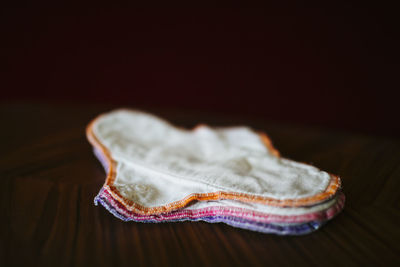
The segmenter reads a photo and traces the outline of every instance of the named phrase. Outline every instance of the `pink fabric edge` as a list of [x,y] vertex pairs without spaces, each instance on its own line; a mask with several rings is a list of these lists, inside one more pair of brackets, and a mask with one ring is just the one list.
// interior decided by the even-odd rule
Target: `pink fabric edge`
[[224,216],[228,216],[239,217],[254,221],[268,223],[302,223],[310,221],[325,221],[330,219],[337,215],[344,207],[345,197],[343,193],[339,193],[337,202],[328,209],[317,212],[300,215],[281,215],[256,212],[241,208],[231,207],[225,207],[215,206],[206,208],[190,210],[183,209],[168,213],[155,215],[143,215],[132,212],[126,209],[118,200],[114,199],[107,189],[103,188],[100,196],[105,198],[118,212],[137,221],[154,220],[159,221],[174,220],[184,218],[195,218],[215,216],[221,215]]

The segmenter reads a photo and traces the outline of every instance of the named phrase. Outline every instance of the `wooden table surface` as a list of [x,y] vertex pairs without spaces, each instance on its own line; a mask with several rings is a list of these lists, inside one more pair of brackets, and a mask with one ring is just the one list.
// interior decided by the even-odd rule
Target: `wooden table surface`
[[216,125],[230,125],[245,124],[267,132],[284,157],[313,164],[322,169],[342,176],[346,198],[345,210],[332,221],[316,232],[305,236],[292,237],[263,234],[235,228],[222,224],[212,224],[201,222],[164,223],[160,224],[126,223],[117,219],[102,207],[95,207],[92,201],[104,182],[105,174],[100,164],[94,156],[85,136],[85,126],[96,115],[112,108],[103,106],[67,106],[23,104],[4,105],[0,106],[0,177],[2,184],[0,188],[1,207],[0,234],[0,266],[20,265],[25,266],[127,266],[152,264],[177,266],[185,264],[203,266],[213,265],[296,266],[302,265],[355,266],[363,264],[386,266],[400,264],[400,140],[288,125],[281,125],[265,121],[233,117],[213,116],[209,114],[166,110],[149,110],[181,126],[191,127],[200,122]]

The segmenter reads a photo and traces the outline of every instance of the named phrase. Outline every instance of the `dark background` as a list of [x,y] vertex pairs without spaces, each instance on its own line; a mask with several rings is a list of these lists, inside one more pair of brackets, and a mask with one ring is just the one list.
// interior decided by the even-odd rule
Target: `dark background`
[[0,104],[15,102],[69,104],[107,104],[136,107],[144,109],[161,108],[194,111],[204,111],[233,116],[250,116],[265,120],[317,126],[376,135],[400,136],[398,99],[395,94],[398,89],[398,34],[395,9],[391,7],[357,6],[347,4],[342,6],[265,8],[245,9],[193,9],[81,8],[55,8],[32,6],[20,8],[2,8],[1,13],[1,89]]

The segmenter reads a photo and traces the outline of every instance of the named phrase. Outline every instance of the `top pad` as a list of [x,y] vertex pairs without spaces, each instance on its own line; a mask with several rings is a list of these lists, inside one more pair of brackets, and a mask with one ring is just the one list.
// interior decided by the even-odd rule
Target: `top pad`
[[203,125],[189,131],[175,127],[165,121],[147,113],[130,110],[117,110],[97,117],[87,128],[87,135],[92,144],[103,152],[109,161],[110,169],[105,186],[129,209],[142,214],[167,212],[183,207],[193,200],[205,200],[228,199],[260,203],[275,206],[302,206],[313,205],[331,198],[337,191],[340,186],[340,179],[309,165],[299,163],[279,157],[279,153],[272,146],[265,134],[259,134],[246,127],[213,128]]

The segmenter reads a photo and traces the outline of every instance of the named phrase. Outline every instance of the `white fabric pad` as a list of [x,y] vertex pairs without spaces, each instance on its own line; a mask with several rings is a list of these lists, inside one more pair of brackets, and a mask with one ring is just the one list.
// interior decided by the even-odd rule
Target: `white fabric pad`
[[182,199],[193,193],[210,193],[219,191],[243,193],[252,195],[277,199],[295,199],[313,196],[324,191],[330,183],[331,177],[328,173],[321,171],[314,167],[275,156],[265,145],[258,134],[247,127],[213,128],[202,126],[190,131],[175,127],[165,121],[147,113],[129,110],[118,110],[103,115],[97,118],[92,125],[92,133],[101,144],[105,147],[116,164],[116,175],[114,184],[123,196],[143,206],[151,207],[162,206]]

